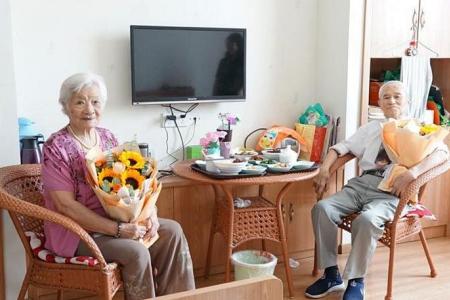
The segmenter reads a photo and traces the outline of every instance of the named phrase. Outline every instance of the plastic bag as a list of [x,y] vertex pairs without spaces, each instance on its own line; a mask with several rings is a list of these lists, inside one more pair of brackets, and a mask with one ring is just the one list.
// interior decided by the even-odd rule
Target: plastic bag
[[327,125],[329,121],[325,114],[321,104],[317,103],[309,106],[308,107],[305,111],[299,118],[299,123],[301,124],[312,125],[320,127],[326,126]]

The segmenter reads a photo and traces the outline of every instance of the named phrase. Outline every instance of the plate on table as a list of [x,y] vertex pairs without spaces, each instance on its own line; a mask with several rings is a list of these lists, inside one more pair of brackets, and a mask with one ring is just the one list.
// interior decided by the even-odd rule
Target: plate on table
[[246,174],[263,174],[266,170],[267,168],[263,166],[255,165],[248,165],[242,169],[241,173]]
[[278,163],[276,164],[268,165],[268,170],[273,173],[286,173],[290,171],[291,170],[292,166],[286,163]]
[[279,161],[271,159],[265,159],[260,161],[259,161],[258,165],[269,167],[270,166],[275,165],[279,163]]
[[206,170],[206,161],[202,160],[196,160],[195,163],[200,169],[205,170]]
[[246,174],[242,172],[241,172],[237,174],[228,174],[212,172],[202,169],[195,163],[191,165],[191,169],[207,176],[214,179],[235,179],[253,177],[263,176],[267,173],[253,174]]
[[247,165],[247,161],[242,161],[235,159],[227,159],[225,160],[218,160],[214,161],[214,165],[218,168],[221,174],[236,175]]
[[301,170],[310,169],[315,163],[316,162],[300,160],[291,164],[293,170]]

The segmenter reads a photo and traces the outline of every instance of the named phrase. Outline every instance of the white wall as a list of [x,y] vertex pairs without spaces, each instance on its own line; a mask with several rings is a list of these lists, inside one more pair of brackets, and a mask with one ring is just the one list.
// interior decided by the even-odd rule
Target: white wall
[[[253,129],[277,124],[292,125],[306,105],[314,98],[316,48],[316,4],[314,0],[216,1],[200,0],[114,1],[108,0],[54,1],[50,0],[34,1],[17,0],[12,2],[13,41],[15,54],[18,114],[35,120],[45,137],[64,126],[67,122],[57,103],[58,90],[62,80],[73,73],[88,70],[102,74],[106,79],[110,97],[101,125],[112,130],[121,141],[130,140],[136,134],[140,142],[149,142],[159,160],[165,156],[165,133],[160,127],[160,115],[164,109],[159,106],[131,107],[129,37],[129,24],[222,27],[247,27],[247,100],[243,103],[202,104],[193,113],[200,117],[193,143],[197,144],[200,137],[208,131],[214,130],[219,125],[218,112],[234,112],[243,120],[233,134],[235,146],[241,145],[246,134]],[[180,144],[175,142],[175,130],[170,130],[170,149],[176,149]]]
[[[341,118],[338,141],[349,137],[356,131],[360,124],[361,82],[362,74],[363,46],[365,1],[358,1],[344,0],[340,1],[328,0],[319,0],[318,5],[318,34],[317,47],[318,51],[316,91],[318,101],[324,104],[325,110],[329,112],[335,117],[340,116]],[[345,181],[356,175],[356,165],[354,161],[352,164],[347,164],[345,170]],[[350,243],[350,237],[349,233],[344,233],[344,243]]]
[[[0,0],[0,109],[0,136],[1,140],[0,153],[0,167],[13,164],[19,163],[18,146],[18,133],[17,112],[12,43],[11,27],[10,0]],[[8,271],[8,275],[5,279],[6,293],[6,299],[16,299],[20,288],[25,268],[24,251],[18,239],[10,219],[5,211],[0,210],[3,218],[3,232],[5,239],[2,244],[4,248],[4,259],[5,267]]]

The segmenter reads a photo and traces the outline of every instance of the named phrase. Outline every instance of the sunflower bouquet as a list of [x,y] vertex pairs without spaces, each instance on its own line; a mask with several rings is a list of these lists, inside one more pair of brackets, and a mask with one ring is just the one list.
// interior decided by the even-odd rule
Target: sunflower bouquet
[[[157,199],[161,190],[161,184],[158,184],[156,177],[157,171],[156,161],[142,156],[136,143],[127,143],[103,153],[99,148],[91,149],[86,156],[86,161],[89,175],[87,179],[100,201],[106,213],[113,219],[124,222],[132,222],[143,223],[151,216],[152,210],[154,210]],[[143,241],[149,247],[157,238],[153,237],[150,241]]]
[[[432,125],[423,125],[415,120],[392,120],[382,124],[381,135],[384,147],[389,157],[394,164],[388,171],[387,175],[383,180],[378,187],[379,189],[390,192],[395,178],[415,165],[421,162],[424,158],[432,153],[443,141],[449,132],[440,126]],[[416,199],[410,199],[411,202],[416,202]]]

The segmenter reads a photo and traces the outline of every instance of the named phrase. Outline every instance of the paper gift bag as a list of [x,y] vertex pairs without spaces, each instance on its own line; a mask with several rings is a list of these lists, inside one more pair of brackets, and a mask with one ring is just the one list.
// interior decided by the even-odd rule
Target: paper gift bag
[[300,158],[303,160],[307,160],[316,162],[320,162],[323,150],[324,143],[327,131],[327,127],[319,127],[311,125],[296,123],[295,126],[298,133],[302,136],[306,143],[306,147],[302,147],[300,153]]

